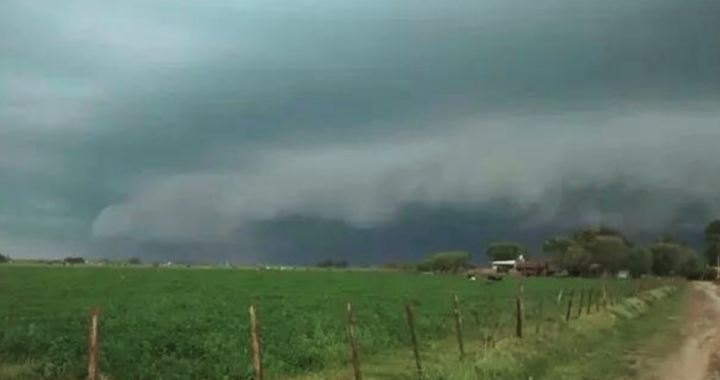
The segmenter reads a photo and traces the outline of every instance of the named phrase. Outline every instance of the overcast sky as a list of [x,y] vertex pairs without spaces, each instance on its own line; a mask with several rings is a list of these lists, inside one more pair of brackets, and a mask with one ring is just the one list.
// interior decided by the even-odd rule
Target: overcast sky
[[[415,236],[388,232],[448,222],[429,212],[408,212],[417,208],[452,211],[445,219],[488,211],[514,217],[509,230],[563,227],[602,222],[637,231],[695,228],[720,212],[720,2],[711,0],[398,0],[196,1],[0,0],[0,250],[14,256],[63,256],[71,253],[98,254],[105,246],[134,247],[133,254],[147,254],[161,244],[191,247],[230,246],[235,259],[262,262],[278,244],[291,259],[320,244],[326,250],[350,251],[334,227],[357,238],[372,230],[375,250],[401,245],[405,251],[423,251]],[[282,222],[289,221],[306,235],[288,237]],[[473,229],[492,230],[492,217]]]

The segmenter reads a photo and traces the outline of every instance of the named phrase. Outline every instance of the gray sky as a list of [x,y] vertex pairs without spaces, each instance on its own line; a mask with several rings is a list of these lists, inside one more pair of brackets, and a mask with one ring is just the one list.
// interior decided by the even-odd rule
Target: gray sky
[[[120,241],[143,254],[158,244],[229,244],[241,260],[263,260],[269,242],[288,244],[287,255],[301,255],[305,244],[329,238],[323,228],[376,232],[376,249],[399,244],[386,232],[419,222],[407,219],[407,208],[419,205],[475,214],[501,203],[518,230],[604,222],[639,231],[697,227],[720,211],[720,2],[708,0],[480,0],[439,1],[434,0],[190,1],[0,0],[0,250],[15,256],[56,256],[97,250]],[[292,239],[276,231],[278,221],[299,217],[333,223]],[[347,250],[338,237],[332,249]]]

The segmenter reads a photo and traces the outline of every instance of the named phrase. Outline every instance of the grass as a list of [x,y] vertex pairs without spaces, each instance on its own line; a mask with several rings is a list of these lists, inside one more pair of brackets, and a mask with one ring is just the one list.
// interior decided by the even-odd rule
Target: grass
[[[417,331],[424,355],[442,357],[446,354],[457,357],[456,349],[451,349],[454,335],[453,295],[459,295],[465,317],[465,335],[469,346],[484,347],[511,336],[514,330],[514,299],[517,283],[511,281],[489,284],[468,281],[460,276],[431,276],[416,274],[339,271],[262,271],[219,269],[182,269],[0,266],[0,363],[4,363],[2,379],[81,379],[85,374],[87,313],[90,306],[97,305],[104,309],[101,320],[102,372],[116,379],[160,380],[211,379],[235,380],[251,378],[247,306],[257,303],[263,328],[266,367],[269,377],[309,376],[345,367],[348,360],[344,310],[345,302],[351,301],[355,310],[361,351],[365,360],[378,360],[400,355],[404,366],[412,362],[403,306],[408,301],[417,310]],[[533,336],[538,322],[544,331],[559,330],[563,325],[566,303],[557,301],[561,289],[600,288],[603,284],[617,293],[629,291],[632,282],[567,279],[532,279],[524,281],[527,339],[541,339],[543,333]],[[14,377],[5,374],[14,370]]]
[[[549,331],[542,339],[508,340],[497,349],[489,351],[479,351],[460,364],[450,356],[434,356],[428,367],[424,380],[441,380],[445,379],[462,380],[541,380],[601,380],[634,379],[638,370],[630,354],[633,350],[647,346],[647,341],[654,338],[653,347],[660,353],[665,352],[666,346],[654,346],[660,342],[669,342],[678,337],[675,333],[676,317],[682,309],[682,293],[672,293],[667,289],[653,291],[641,299],[633,298],[604,312],[582,318],[571,323],[566,331]],[[658,330],[667,333],[657,334]],[[655,302],[665,298],[664,302]]]

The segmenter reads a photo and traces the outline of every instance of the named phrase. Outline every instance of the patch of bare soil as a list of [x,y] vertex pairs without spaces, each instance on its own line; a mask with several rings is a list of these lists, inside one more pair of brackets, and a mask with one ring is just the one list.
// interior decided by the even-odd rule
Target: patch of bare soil
[[720,347],[720,291],[717,286],[711,283],[694,283],[690,301],[683,317],[682,340],[681,346],[675,350],[661,363],[651,379],[656,380],[720,380],[720,357],[718,351]]

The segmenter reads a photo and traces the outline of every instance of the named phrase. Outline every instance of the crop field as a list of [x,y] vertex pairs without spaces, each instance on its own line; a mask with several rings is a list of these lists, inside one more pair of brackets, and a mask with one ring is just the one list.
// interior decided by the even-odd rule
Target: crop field
[[[358,340],[363,358],[371,358],[389,350],[409,350],[410,342],[403,306],[410,302],[416,312],[416,329],[420,344],[452,337],[455,332],[453,297],[459,296],[464,322],[463,332],[466,340],[488,344],[515,334],[515,298],[518,282],[513,280],[491,283],[469,281],[461,276],[428,275],[404,273],[334,271],[264,271],[225,269],[181,269],[0,266],[0,363],[33,363],[37,377],[56,380],[85,378],[87,371],[87,320],[90,307],[100,306],[101,371],[114,379],[173,380],[196,379],[248,379],[252,377],[248,310],[249,304],[256,303],[262,328],[265,368],[269,377],[301,375],[346,366],[349,360],[345,307],[350,301],[355,309]],[[566,300],[570,289],[595,289],[596,295],[603,286],[617,295],[634,288],[633,282],[549,278],[523,280],[526,334],[533,335],[539,327],[546,329],[562,328],[568,303],[557,299],[562,290]]]

